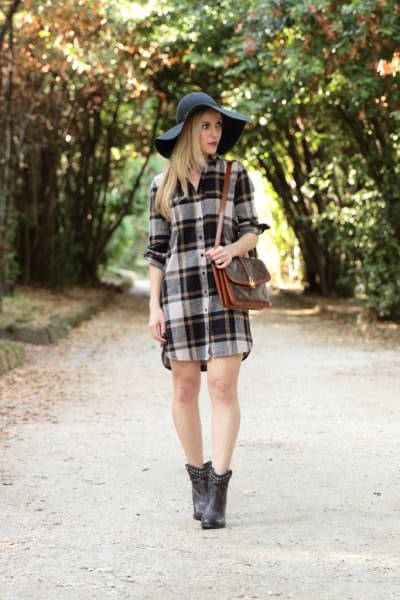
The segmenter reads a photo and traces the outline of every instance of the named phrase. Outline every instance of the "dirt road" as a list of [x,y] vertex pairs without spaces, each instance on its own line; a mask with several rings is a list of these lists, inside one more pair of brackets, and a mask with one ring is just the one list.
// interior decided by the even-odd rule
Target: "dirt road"
[[[362,339],[355,330],[318,317],[310,311],[280,305],[253,318],[254,351],[243,365],[241,384],[242,426],[234,462],[226,530],[204,532],[191,517],[189,482],[170,418],[170,374],[160,366],[158,347],[147,334],[145,301],[121,295],[96,318],[82,325],[56,347],[31,348],[29,364],[0,379],[0,409],[4,427],[0,433],[0,600],[207,600],[264,599],[327,600],[387,600],[400,598],[400,347]],[[209,419],[209,405],[204,392],[201,405],[206,425]]]

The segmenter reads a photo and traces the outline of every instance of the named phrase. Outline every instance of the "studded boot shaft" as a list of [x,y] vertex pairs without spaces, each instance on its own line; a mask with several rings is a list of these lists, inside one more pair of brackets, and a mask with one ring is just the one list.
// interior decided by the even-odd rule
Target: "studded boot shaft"
[[192,485],[193,513],[193,518],[197,520],[201,520],[203,511],[208,498],[208,490],[209,472],[211,465],[211,461],[209,461],[201,468],[195,467],[189,464],[185,465],[191,481]]
[[201,521],[201,525],[203,529],[221,528],[225,527],[225,518],[227,499],[227,491],[230,478],[232,474],[231,470],[227,471],[224,475],[219,475],[215,473],[213,467],[211,467],[209,477],[208,501],[204,509]]

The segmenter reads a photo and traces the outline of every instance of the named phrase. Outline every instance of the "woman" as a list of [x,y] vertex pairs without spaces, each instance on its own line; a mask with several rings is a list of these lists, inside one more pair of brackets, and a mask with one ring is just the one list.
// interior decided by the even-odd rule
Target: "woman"
[[[211,268],[211,260],[222,270],[230,263],[233,257],[245,254],[256,246],[257,236],[263,229],[258,223],[254,208],[252,184],[244,167],[238,162],[233,164],[223,230],[223,244],[214,249],[219,209],[227,162],[219,156],[228,151],[238,139],[248,118],[241,114],[221,108],[207,93],[195,92],[183,97],[177,106],[177,125],[156,139],[155,145],[159,153],[170,160],[165,171],[154,179],[151,188],[151,203],[148,247],[144,256],[149,261],[150,293],[149,327],[153,338],[163,344],[162,359],[165,367],[172,370],[173,388],[173,420],[187,460],[186,468],[192,483],[193,515],[205,529],[224,527],[228,484],[232,473],[230,466],[239,428],[240,412],[237,394],[237,385],[241,361],[251,352],[252,340],[247,312],[221,308]],[[212,462],[203,463],[202,431],[198,402],[202,369],[207,371],[208,389],[212,404]]]

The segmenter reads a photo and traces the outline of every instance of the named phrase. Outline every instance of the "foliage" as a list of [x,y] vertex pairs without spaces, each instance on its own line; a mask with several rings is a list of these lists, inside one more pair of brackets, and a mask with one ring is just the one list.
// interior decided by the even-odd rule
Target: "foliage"
[[[143,253],[147,244],[148,226],[148,194],[152,177],[163,170],[163,161],[157,156],[153,156],[149,163],[149,168],[142,182],[132,214],[124,217],[119,228],[116,231],[109,244],[107,244],[105,262],[108,264],[116,264],[120,267],[133,270],[142,270],[144,265],[143,257]],[[124,179],[127,181],[131,180],[135,165],[128,162],[126,167]]]
[[[8,215],[17,214],[17,240],[11,230],[8,251],[16,253],[22,280],[48,283],[94,279],[100,264],[119,258],[130,266],[144,239],[146,192],[154,167],[151,163],[153,136],[172,124],[177,100],[188,91],[203,89],[225,104],[253,116],[236,150],[247,157],[251,167],[261,171],[270,185],[276,239],[290,263],[295,234],[301,251],[307,288],[326,295],[339,294],[351,295],[362,288],[367,303],[384,316],[399,314],[400,294],[396,272],[400,242],[399,91],[396,77],[380,77],[376,69],[395,62],[400,44],[399,5],[391,0],[314,0],[237,0],[234,12],[230,1],[195,3],[190,1],[70,0],[27,0],[23,3],[9,1],[6,7],[19,9],[10,16],[5,9],[0,22],[4,51],[1,56],[0,117],[8,136],[0,151],[3,174],[0,185]],[[7,269],[3,251],[1,272]]]
[[385,218],[385,204],[374,189],[371,182],[358,192],[354,192],[347,207],[341,208],[332,203],[324,215],[319,219],[318,226],[324,235],[328,235],[334,226],[335,234],[329,243],[332,252],[337,252],[340,247],[340,257],[344,266],[339,282],[339,286],[349,286],[359,298],[363,299],[368,307],[373,308],[380,317],[390,316],[400,318],[399,302],[400,292],[400,280],[398,276],[398,258],[400,254],[400,246],[395,238],[393,230]]
[[[14,61],[12,101],[1,117],[13,123],[12,153],[16,158],[13,168],[13,202],[19,212],[17,251],[23,280],[54,283],[95,278],[98,264],[104,259],[106,245],[124,217],[132,212],[138,190],[152,151],[151,142],[161,109],[161,103],[149,93],[150,80],[143,55],[146,45],[148,58],[152,58],[154,70],[161,59],[156,46],[150,46],[134,24],[124,28],[106,1],[81,3],[48,1],[45,9],[39,0],[28,0],[15,19]],[[127,159],[136,163],[134,176],[122,189],[117,181]]]
[[[325,197],[323,181],[329,173],[333,184],[337,184],[337,167],[347,177],[347,173],[356,167],[362,175],[367,172],[387,203],[387,216],[396,232],[400,224],[397,214],[398,198],[398,167],[395,158],[398,151],[391,133],[395,131],[396,115],[394,108],[398,101],[398,89],[393,83],[379,78],[375,71],[375,60],[384,48],[392,48],[399,40],[393,39],[393,32],[398,34],[396,14],[382,8],[382,2],[352,3],[319,2],[318,6],[305,2],[264,2],[253,2],[252,18],[243,26],[243,56],[234,73],[246,80],[251,72],[250,85],[247,89],[248,102],[258,116],[258,126],[252,133],[254,155],[282,200],[287,217],[298,237],[305,262],[307,278],[312,288],[323,293],[335,293],[341,266],[338,260],[339,252],[332,253],[316,224],[316,215],[322,215],[332,202],[339,205],[347,205],[338,189],[332,197]],[[264,152],[259,150],[264,142]]]
[[[241,24],[242,42],[241,59],[230,72],[246,87],[242,107],[251,106],[258,119],[257,127],[249,132],[254,157],[280,197],[288,220],[298,237],[305,264],[306,275],[310,288],[325,294],[352,294],[359,280],[363,280],[369,303],[386,315],[396,313],[400,302],[397,284],[391,285],[399,256],[400,228],[400,198],[398,116],[399,91],[395,81],[378,77],[376,67],[381,56],[391,56],[400,42],[398,22],[399,5],[381,1],[337,3],[326,0],[318,3],[254,1],[246,21]],[[357,234],[345,240],[338,231],[337,220],[357,206]],[[358,239],[364,234],[371,240],[370,248],[374,247],[373,240],[385,241],[385,252],[359,254]],[[379,224],[368,219],[368,199],[371,189],[382,206]],[[374,289],[376,281],[371,276],[374,271],[381,273],[378,295]],[[360,268],[353,269],[357,260]]]

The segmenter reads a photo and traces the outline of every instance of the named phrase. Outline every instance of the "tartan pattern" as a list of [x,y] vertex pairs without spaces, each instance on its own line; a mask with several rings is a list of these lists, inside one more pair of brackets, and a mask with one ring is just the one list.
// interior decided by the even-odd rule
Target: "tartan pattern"
[[[248,311],[226,309],[221,306],[215,284],[210,262],[204,252],[214,246],[226,166],[226,161],[217,155],[209,158],[201,176],[197,192],[190,182],[188,196],[184,195],[179,184],[171,204],[171,223],[167,222],[155,209],[155,197],[161,175],[156,176],[151,184],[150,197],[149,241],[144,257],[149,263],[161,269],[164,274],[162,286],[161,303],[166,319],[167,344],[163,344],[162,359],[164,366],[170,370],[170,359],[184,361],[201,361],[201,370],[207,370],[207,359],[239,354],[246,358],[252,348],[252,339],[249,322]],[[222,235],[222,244],[234,242],[239,236],[249,232],[259,234],[265,228],[257,222],[253,197],[253,186],[246,170],[240,162],[233,163]]]

